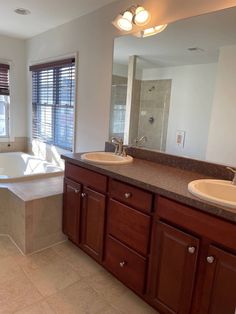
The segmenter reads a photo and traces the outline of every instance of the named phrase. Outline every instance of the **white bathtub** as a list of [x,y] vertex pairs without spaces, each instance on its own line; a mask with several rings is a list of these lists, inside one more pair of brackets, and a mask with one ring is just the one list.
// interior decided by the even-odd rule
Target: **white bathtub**
[[49,177],[61,175],[64,173],[63,169],[34,156],[20,152],[14,152],[10,153],[0,153],[0,182],[4,183],[35,179],[36,178]]

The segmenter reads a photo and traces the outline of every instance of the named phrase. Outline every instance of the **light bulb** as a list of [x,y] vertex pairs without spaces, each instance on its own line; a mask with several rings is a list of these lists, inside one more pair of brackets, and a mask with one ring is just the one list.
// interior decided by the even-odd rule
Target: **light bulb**
[[126,11],[117,21],[117,24],[118,26],[121,30],[128,31],[132,30],[133,26],[132,23],[133,15],[130,11]]
[[150,13],[142,7],[140,5],[136,10],[135,12],[134,23],[139,26],[142,26],[148,23],[150,19]]

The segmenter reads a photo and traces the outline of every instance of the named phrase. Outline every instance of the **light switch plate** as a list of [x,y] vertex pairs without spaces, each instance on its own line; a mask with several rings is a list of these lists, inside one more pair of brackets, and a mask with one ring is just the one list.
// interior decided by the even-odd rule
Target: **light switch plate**
[[185,140],[186,132],[182,130],[177,130],[176,135],[176,144],[179,146],[177,147],[181,147],[184,148],[185,142]]

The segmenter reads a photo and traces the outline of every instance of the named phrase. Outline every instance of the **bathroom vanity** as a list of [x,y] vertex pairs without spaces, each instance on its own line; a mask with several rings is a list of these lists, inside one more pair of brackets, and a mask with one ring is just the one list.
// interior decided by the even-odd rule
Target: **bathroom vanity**
[[193,180],[207,177],[206,175],[135,158],[132,164],[117,166],[92,165],[81,160],[80,154],[70,154],[63,156],[65,163],[63,231],[77,246],[88,254],[137,294],[161,313],[179,313],[184,314],[195,313],[234,314],[236,306],[236,212],[199,200],[190,194],[187,189],[188,183]]

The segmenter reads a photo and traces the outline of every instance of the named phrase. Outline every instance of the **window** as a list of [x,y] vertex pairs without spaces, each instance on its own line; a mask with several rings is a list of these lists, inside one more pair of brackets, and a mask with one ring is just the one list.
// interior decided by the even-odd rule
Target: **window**
[[9,69],[10,69],[9,65],[5,64],[0,64],[0,138],[10,137],[9,136],[9,104],[10,100],[9,79]]
[[72,151],[74,128],[74,111],[75,89],[75,58],[62,60],[45,64],[40,64],[29,67],[32,72],[32,95],[33,117],[33,138],[43,141],[45,143],[57,146],[66,150]]

